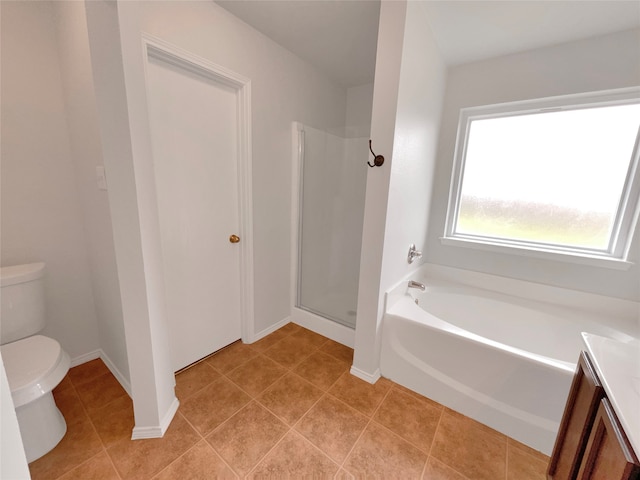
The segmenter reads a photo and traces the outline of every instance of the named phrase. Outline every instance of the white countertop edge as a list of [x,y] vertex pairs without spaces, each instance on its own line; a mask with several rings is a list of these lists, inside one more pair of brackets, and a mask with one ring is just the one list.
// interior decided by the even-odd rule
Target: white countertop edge
[[637,457],[640,458],[640,341],[636,340],[629,343],[625,343],[590,333],[582,332],[583,341],[606,393]]

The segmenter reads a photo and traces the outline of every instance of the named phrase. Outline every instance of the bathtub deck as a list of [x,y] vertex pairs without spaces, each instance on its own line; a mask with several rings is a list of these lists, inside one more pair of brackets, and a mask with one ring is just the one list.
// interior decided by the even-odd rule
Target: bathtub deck
[[53,394],[68,423],[68,433],[54,450],[29,466],[33,479],[62,480],[96,478],[112,479],[249,478],[269,476],[273,478],[311,476],[325,478],[377,477],[386,478],[543,480],[547,457],[493,430],[385,379],[371,385],[349,374],[353,351],[292,323],[252,345],[233,344],[176,376],[180,408],[164,439],[130,441],[133,417],[131,400],[99,359],[74,368]]

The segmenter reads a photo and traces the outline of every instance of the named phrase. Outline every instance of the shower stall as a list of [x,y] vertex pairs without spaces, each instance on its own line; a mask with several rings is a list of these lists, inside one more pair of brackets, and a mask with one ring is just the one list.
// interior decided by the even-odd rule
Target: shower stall
[[350,138],[296,123],[294,129],[294,163],[298,168],[293,180],[297,182],[297,198],[293,199],[297,207],[297,229],[295,243],[297,250],[294,287],[295,308],[308,314],[307,320],[319,317],[353,329],[356,321],[360,258],[367,168],[366,164],[369,154],[367,137]]

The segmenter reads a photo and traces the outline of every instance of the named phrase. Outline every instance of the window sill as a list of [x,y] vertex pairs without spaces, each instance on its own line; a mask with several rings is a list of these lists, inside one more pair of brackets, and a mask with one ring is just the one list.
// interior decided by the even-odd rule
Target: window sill
[[536,258],[552,261],[570,263],[619,270],[628,270],[634,263],[625,260],[609,257],[570,252],[551,251],[542,249],[514,245],[485,242],[473,239],[469,239],[450,237],[440,237],[440,240],[443,245],[467,248],[505,254]]

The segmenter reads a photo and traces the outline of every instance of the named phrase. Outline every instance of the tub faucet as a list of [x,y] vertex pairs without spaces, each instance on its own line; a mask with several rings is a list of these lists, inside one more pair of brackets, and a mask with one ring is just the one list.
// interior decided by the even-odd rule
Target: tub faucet
[[408,283],[408,288],[416,288],[422,291],[425,291],[426,289],[425,285],[421,283],[417,282],[413,280],[410,280]]

